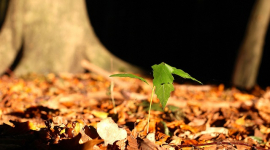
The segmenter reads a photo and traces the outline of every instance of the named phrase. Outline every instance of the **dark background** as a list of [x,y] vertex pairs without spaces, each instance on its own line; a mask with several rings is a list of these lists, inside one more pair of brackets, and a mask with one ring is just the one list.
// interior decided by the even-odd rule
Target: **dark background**
[[[224,1],[212,0],[184,0],[160,2],[155,1],[107,0],[87,0],[86,2],[89,16],[94,29],[101,42],[114,54],[122,59],[134,64],[145,69],[150,76],[152,72],[151,66],[163,62],[180,69],[182,69],[205,84],[209,83],[214,84],[224,83],[229,86],[231,85],[231,79],[235,62],[239,47],[245,34],[246,28],[255,0],[228,0]],[[259,85],[263,87],[270,86],[270,73],[269,69],[270,59],[270,29],[268,29],[265,42],[262,60],[257,80]],[[1,3],[0,28],[4,20],[2,19],[5,14],[5,10],[8,0],[0,0]],[[177,76],[176,81],[182,83],[187,81]]]
[[[215,84],[224,83],[230,86],[235,61],[239,47],[245,34],[246,28],[253,5],[256,0],[236,0],[230,1],[204,0],[172,1],[161,2],[153,1],[133,1],[129,0],[115,1],[108,1],[92,0],[87,2],[88,11],[92,25],[97,35],[103,44],[113,53],[118,57],[145,69],[151,74],[151,66],[158,63],[164,62],[187,72],[192,76],[204,83],[211,83]],[[258,84],[263,87],[270,85],[269,61],[270,53],[270,34],[268,29],[262,61],[258,77]],[[186,81],[176,76],[177,81],[181,83]]]

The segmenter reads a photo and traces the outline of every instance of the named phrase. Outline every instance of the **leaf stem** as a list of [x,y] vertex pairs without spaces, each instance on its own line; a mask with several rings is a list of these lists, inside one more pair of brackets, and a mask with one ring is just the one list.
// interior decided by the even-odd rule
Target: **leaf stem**
[[153,86],[152,93],[151,92],[151,97],[149,109],[148,117],[147,130],[147,134],[149,131],[149,127],[150,117],[151,107],[154,93],[155,87],[156,86]]

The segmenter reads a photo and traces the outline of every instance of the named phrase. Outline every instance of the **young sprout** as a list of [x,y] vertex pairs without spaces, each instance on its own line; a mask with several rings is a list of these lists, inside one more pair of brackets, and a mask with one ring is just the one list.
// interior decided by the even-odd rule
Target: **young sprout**
[[[148,134],[149,127],[150,113],[152,101],[154,93],[156,94],[163,108],[164,109],[166,105],[172,91],[174,91],[173,81],[174,79],[173,74],[177,75],[186,79],[190,79],[202,84],[201,82],[192,77],[187,73],[180,69],[178,69],[167,64],[163,62],[161,64],[155,65],[152,66],[154,79],[153,80],[153,84],[151,97],[149,110],[147,123],[148,122],[147,128],[147,132]],[[139,79],[149,85],[147,81],[143,78],[132,74],[114,74],[109,77],[127,77]]]

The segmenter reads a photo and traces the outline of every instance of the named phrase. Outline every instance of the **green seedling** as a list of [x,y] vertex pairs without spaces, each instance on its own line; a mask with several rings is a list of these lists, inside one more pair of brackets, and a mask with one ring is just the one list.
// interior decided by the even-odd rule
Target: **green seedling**
[[[187,73],[180,69],[178,69],[167,64],[163,62],[161,64],[155,65],[152,66],[154,79],[153,80],[153,85],[150,103],[148,117],[148,121],[147,134],[148,132],[149,126],[150,114],[151,106],[154,93],[156,94],[163,108],[164,109],[166,105],[172,91],[174,91],[173,81],[174,79],[173,74],[184,78],[193,80],[201,84],[203,84],[201,82],[192,77]],[[109,77],[126,77],[135,78],[140,80],[144,82],[149,85],[147,81],[143,78],[132,74],[114,74]]]

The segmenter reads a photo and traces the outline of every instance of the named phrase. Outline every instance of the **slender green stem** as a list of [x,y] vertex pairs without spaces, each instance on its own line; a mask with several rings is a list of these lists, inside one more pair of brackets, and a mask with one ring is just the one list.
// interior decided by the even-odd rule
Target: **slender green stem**
[[151,92],[151,97],[149,109],[148,117],[147,130],[147,134],[149,131],[149,127],[150,117],[151,107],[154,93],[155,87],[156,86],[153,86],[152,93]]
[[114,83],[115,82],[111,81],[110,92],[113,105],[114,113],[115,115],[117,113],[115,107],[114,94],[113,96],[114,92],[113,94]]

